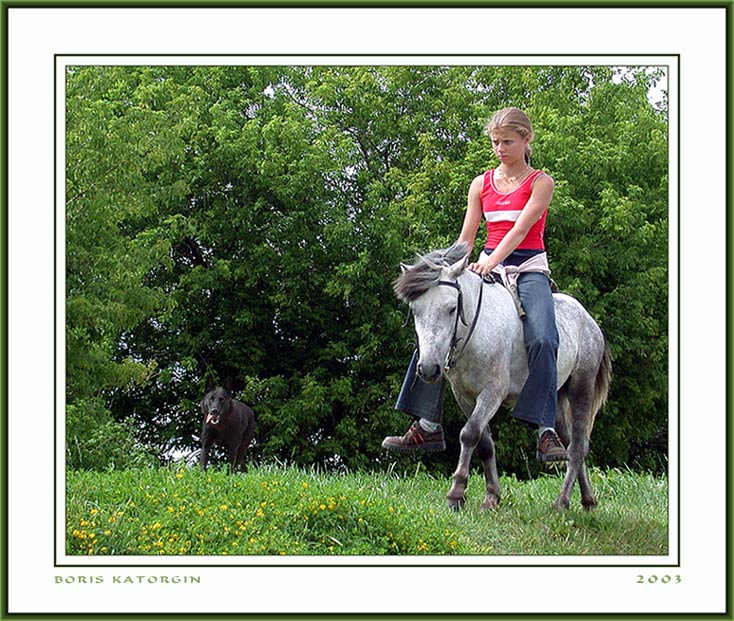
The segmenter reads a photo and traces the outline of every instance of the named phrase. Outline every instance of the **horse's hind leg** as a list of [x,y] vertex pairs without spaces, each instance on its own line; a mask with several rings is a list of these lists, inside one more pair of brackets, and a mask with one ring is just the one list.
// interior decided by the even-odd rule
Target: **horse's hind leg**
[[597,502],[592,490],[586,466],[583,462],[578,475],[578,479],[582,497],[582,504],[586,511],[592,511],[597,507]]
[[565,386],[560,389],[558,393],[556,411],[555,428],[560,438],[566,447],[570,444],[571,434],[570,426],[571,416],[570,406],[567,395],[567,389]]
[[567,450],[569,456],[566,476],[559,495],[553,503],[553,507],[558,510],[569,509],[571,493],[578,478],[581,491],[583,506],[588,510],[592,509],[596,504],[585,467],[585,461],[589,448],[589,439],[592,421],[592,390],[589,383],[575,382],[571,381],[567,395],[570,403],[571,412],[570,431],[570,442]]
[[500,487],[498,474],[496,465],[495,450],[494,444],[489,426],[487,426],[483,432],[476,449],[477,454],[481,459],[483,466],[486,483],[486,495],[485,499],[481,505],[481,509],[494,509],[499,505],[500,495]]

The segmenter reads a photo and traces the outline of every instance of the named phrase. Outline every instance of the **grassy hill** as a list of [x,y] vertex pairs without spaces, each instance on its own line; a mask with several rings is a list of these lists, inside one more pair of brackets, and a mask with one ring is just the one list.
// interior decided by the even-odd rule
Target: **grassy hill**
[[470,480],[465,509],[455,513],[443,507],[450,476],[440,480],[423,472],[330,474],[277,466],[252,467],[246,475],[230,475],[219,469],[172,468],[99,472],[68,471],[67,478],[66,548],[69,555],[583,555],[667,555],[668,479],[618,470],[591,472],[591,480],[600,506],[592,513],[583,512],[577,488],[569,511],[560,513],[550,508],[562,481],[560,471],[525,482],[509,476],[501,479],[503,489],[500,509],[491,512],[478,509],[483,497],[483,478],[477,471]]

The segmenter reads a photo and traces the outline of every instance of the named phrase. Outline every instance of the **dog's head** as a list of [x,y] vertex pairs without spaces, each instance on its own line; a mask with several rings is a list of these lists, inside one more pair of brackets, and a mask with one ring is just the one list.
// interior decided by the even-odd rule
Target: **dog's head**
[[209,390],[204,397],[201,403],[202,410],[204,415],[204,424],[216,426],[225,421],[231,410],[231,395],[229,390],[220,386],[216,386]]

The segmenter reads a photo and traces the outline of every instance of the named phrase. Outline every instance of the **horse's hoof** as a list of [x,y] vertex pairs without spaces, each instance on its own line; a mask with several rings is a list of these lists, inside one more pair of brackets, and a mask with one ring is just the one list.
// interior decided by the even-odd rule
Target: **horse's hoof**
[[496,510],[499,506],[499,497],[487,495],[484,501],[480,504],[480,509],[485,510]]
[[582,504],[584,508],[584,510],[588,512],[592,512],[596,510],[597,506],[597,502],[593,499],[589,500],[591,501],[586,501],[582,500]]
[[446,506],[453,511],[457,511],[461,510],[465,502],[465,497],[461,496],[456,498],[448,497],[446,499]]
[[569,509],[570,504],[568,500],[561,497],[558,497],[552,504],[553,509],[557,511],[564,511]]

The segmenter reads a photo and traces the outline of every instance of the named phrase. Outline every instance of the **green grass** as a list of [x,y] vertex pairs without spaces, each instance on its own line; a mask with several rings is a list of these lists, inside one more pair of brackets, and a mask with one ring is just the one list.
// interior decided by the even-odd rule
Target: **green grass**
[[594,513],[583,512],[577,487],[569,511],[557,512],[550,507],[562,484],[560,475],[548,474],[527,482],[503,476],[501,505],[497,510],[483,511],[478,508],[483,498],[483,478],[477,471],[470,480],[466,506],[458,513],[443,507],[450,479],[437,479],[423,472],[337,475],[275,466],[252,467],[247,475],[229,475],[221,470],[170,468],[106,472],[67,472],[66,550],[69,555],[658,555],[667,554],[667,479],[617,470],[590,472],[599,507]]

